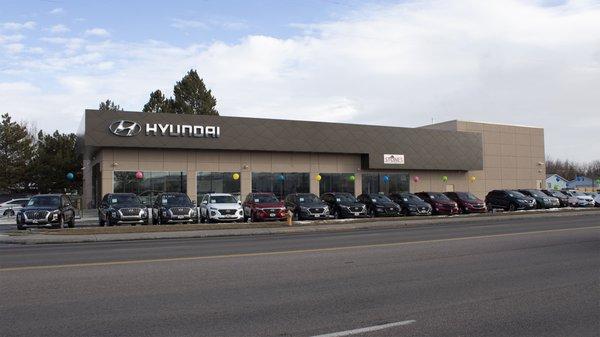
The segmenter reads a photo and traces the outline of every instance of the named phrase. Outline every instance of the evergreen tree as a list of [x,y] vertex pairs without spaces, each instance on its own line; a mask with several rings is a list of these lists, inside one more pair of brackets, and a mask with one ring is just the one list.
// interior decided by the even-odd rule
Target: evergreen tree
[[167,104],[165,98],[163,94],[160,90],[156,90],[150,94],[150,98],[148,102],[144,106],[142,111],[144,112],[155,113],[163,113],[165,112],[165,108]]
[[218,111],[215,109],[216,103],[216,98],[212,95],[211,90],[207,90],[202,79],[198,75],[196,71],[192,69],[183,77],[181,81],[178,81],[174,87],[174,97],[176,113],[206,115],[218,115]]
[[33,173],[33,179],[39,191],[43,193],[54,192],[61,192],[67,189],[81,188],[81,180],[77,179],[73,182],[67,180],[66,176],[69,172],[74,173],[77,178],[77,173],[82,170],[82,158],[76,148],[76,142],[77,138],[75,134],[62,134],[56,131],[52,134],[44,134],[41,130],[38,134],[38,139],[35,159],[31,170]]
[[17,123],[12,121],[8,113],[1,115],[2,121],[0,125],[0,191],[10,191],[8,192],[22,191],[28,189],[28,182],[30,177],[28,168],[33,158],[34,146],[34,139],[28,132],[27,127],[23,124]]
[[114,102],[109,99],[108,99],[104,102],[100,102],[99,106],[99,110],[102,111],[123,111],[123,110],[120,106],[115,104]]

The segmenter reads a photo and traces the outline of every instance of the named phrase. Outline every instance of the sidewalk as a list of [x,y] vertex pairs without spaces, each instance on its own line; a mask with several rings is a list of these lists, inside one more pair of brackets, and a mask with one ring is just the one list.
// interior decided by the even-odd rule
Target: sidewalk
[[[90,242],[122,241],[179,238],[198,238],[232,236],[262,235],[346,231],[361,229],[384,228],[402,228],[423,225],[476,222],[491,222],[509,219],[513,220],[535,218],[549,218],[579,216],[596,216],[600,221],[600,209],[578,209],[573,210],[503,213],[459,216],[449,217],[434,217],[420,218],[416,217],[361,219],[355,219],[344,221],[323,221],[318,223],[298,222],[295,226],[289,227],[282,223],[268,224],[270,227],[261,227],[267,224],[238,224],[242,226],[258,226],[251,228],[234,228],[222,229],[225,225],[211,225],[211,229],[206,229],[201,225],[184,225],[193,226],[194,230],[183,230],[176,225],[166,226],[143,226],[133,227],[138,232],[128,233],[110,233],[112,229],[116,231],[120,227],[105,227],[101,229],[106,233],[98,234],[75,234],[79,231],[84,232],[90,228],[56,230],[40,232],[14,232],[7,235],[0,235],[0,243],[21,244],[81,243]],[[152,230],[154,231],[144,231],[144,229]]]

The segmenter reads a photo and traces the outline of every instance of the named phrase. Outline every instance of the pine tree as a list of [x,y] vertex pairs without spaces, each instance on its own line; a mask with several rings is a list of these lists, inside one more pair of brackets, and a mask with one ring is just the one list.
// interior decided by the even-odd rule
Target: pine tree
[[114,102],[109,99],[108,99],[104,102],[100,102],[99,106],[99,110],[102,111],[123,111],[123,110],[120,106],[115,104]]
[[0,191],[20,191],[25,190],[29,187],[28,182],[30,178],[28,168],[32,160],[34,151],[34,139],[29,133],[26,126],[12,121],[8,113],[1,115],[2,121],[0,125]]
[[39,191],[43,193],[64,191],[64,189],[77,188],[81,188],[81,181],[77,179],[75,182],[71,182],[66,179],[66,175],[70,172],[75,174],[81,170],[82,166],[82,158],[76,148],[76,144],[77,138],[75,134],[63,134],[56,131],[52,134],[45,134],[40,130],[37,139],[37,146],[35,158],[31,166],[31,171],[33,175],[33,179]]
[[144,112],[153,113],[163,113],[165,112],[165,108],[166,102],[165,97],[161,91],[160,90],[156,90],[150,94],[149,102],[145,104],[142,111]]
[[211,90],[207,90],[203,80],[198,75],[196,71],[192,69],[183,77],[181,81],[178,81],[174,87],[174,100],[176,113],[206,115],[218,115],[218,112],[215,108],[217,102],[215,97],[212,95]]

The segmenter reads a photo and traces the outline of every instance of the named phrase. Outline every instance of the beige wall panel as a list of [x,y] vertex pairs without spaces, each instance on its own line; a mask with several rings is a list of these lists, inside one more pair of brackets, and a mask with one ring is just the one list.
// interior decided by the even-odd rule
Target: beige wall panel
[[531,145],[531,136],[528,134],[530,133],[522,134],[517,133],[515,136],[515,141],[516,145],[523,145],[527,146]]
[[175,150],[171,150],[169,151],[164,151],[164,158],[165,162],[187,162],[187,151]]
[[100,162],[100,170],[103,171],[112,171],[114,168],[112,159],[108,161],[104,161]]
[[362,174],[355,174],[355,192],[355,196],[362,194]]
[[502,144],[501,147],[501,155],[504,156],[515,156],[516,154],[516,148],[514,144]]
[[222,151],[224,152],[219,152],[219,163],[234,163],[238,164],[238,167],[241,163],[241,152],[229,151]]
[[197,163],[196,167],[196,171],[199,172],[218,172],[219,170],[219,164],[217,163]]
[[502,168],[516,168],[517,166],[517,158],[515,157],[505,156],[507,157],[501,157],[500,159]]
[[119,162],[123,161],[136,162],[139,160],[138,150],[126,149],[117,149],[119,150],[114,150],[114,161],[119,163]]
[[495,124],[488,124],[484,123],[483,126],[484,133],[486,131],[500,132],[501,129],[499,125]]
[[531,149],[531,156],[537,159],[543,159],[539,161],[544,161],[545,156],[544,147],[542,146],[533,146]]
[[498,156],[491,156],[485,155],[484,158],[484,170],[486,170],[486,172],[488,168],[497,168],[501,167],[501,158]]
[[218,163],[219,161],[219,153],[216,151],[200,151],[196,153],[196,162],[199,163]]
[[166,152],[170,152],[170,151],[151,149],[139,149],[138,152],[139,160],[142,161],[163,161],[164,159],[164,155]]
[[502,183],[502,188],[507,189],[516,189],[517,187],[517,185],[516,180],[503,180]]
[[517,168],[522,168],[522,169],[526,168],[531,170],[533,166],[533,162],[531,158],[529,157],[516,157],[517,164]]
[[544,129],[542,128],[530,128],[530,134],[533,135],[539,135],[543,136],[544,134]]
[[532,181],[531,179],[528,179],[524,180],[517,180],[516,182],[518,190],[519,189],[528,189],[535,188],[535,181]]
[[486,180],[486,190],[489,191],[496,189],[502,189],[502,181],[500,180],[488,180],[490,179]]
[[240,172],[241,170],[240,164],[238,163],[219,163],[218,166],[218,171],[221,172]]
[[486,144],[499,144],[501,143],[501,139],[500,132],[499,132],[495,130],[493,131],[484,131],[483,136],[483,143]]
[[503,182],[510,180],[514,180],[516,176],[516,171],[518,171],[514,168],[502,168],[501,170],[501,174]]
[[500,180],[502,179],[501,172],[501,168],[487,168],[485,171],[485,179],[488,180]]
[[[144,162],[139,164],[139,168],[138,169],[142,171],[166,171],[165,167],[164,162]],[[123,166],[119,166],[117,170],[132,170],[131,168],[127,168]]]
[[515,147],[516,152],[515,153],[517,157],[528,157],[528,158],[532,156],[531,146],[525,145],[516,145],[516,149]]
[[242,202],[246,196],[252,191],[252,173],[248,171],[245,171],[240,173],[240,195]]
[[501,155],[501,146],[502,145],[498,144],[485,143],[483,146],[483,152],[485,156],[489,156],[492,155],[496,156]]
[[196,172],[194,171],[188,171],[186,172],[187,176],[187,180],[186,183],[187,193],[188,197],[193,201],[197,201],[197,195]]
[[532,171],[529,169],[517,169],[516,175],[515,179],[522,180],[528,180],[532,179]]
[[295,153],[293,154],[292,155],[292,168],[297,172],[310,172],[311,170],[311,158],[310,154],[299,153]]
[[187,162],[170,162],[166,161],[164,164],[164,170],[167,171],[187,171],[188,169],[188,167]]
[[459,126],[457,131],[464,131],[479,132],[483,132],[484,128],[482,123],[468,122],[459,122]]
[[272,165],[274,173],[275,172],[282,170],[286,170],[290,168],[291,167],[293,163],[292,158],[292,154],[290,153],[273,153],[271,157]]
[[319,194],[319,181],[316,180],[316,176],[320,173],[319,172],[313,171],[310,172],[309,188],[309,192],[314,194],[318,196]]
[[543,147],[544,145],[544,136],[542,135],[531,135],[531,145],[534,146]]
[[516,144],[516,140],[515,139],[516,135],[514,133],[510,133],[502,132],[500,134],[501,140],[500,138],[500,143],[503,144],[515,145]]
[[530,135],[531,131],[530,133],[531,128],[529,127],[524,127],[514,126],[515,133],[518,135]]
[[271,172],[272,166],[271,153],[256,152],[251,154],[251,170],[255,172]]
[[334,155],[324,154],[318,154],[318,171],[322,173],[338,173],[338,164],[336,159],[337,159]]
[[499,128],[501,133],[514,134],[516,133],[516,129],[514,126],[508,125],[499,125]]

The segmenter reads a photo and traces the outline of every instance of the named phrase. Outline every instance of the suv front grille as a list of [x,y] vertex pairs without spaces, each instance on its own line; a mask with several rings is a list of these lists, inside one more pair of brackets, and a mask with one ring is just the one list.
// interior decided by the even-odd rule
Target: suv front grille
[[123,216],[138,216],[140,213],[141,209],[139,208],[123,208],[120,210]]
[[353,212],[360,212],[364,209],[362,207],[354,206],[348,208]]
[[189,207],[173,207],[170,209],[172,214],[177,216],[178,215],[189,215],[190,209]]
[[222,209],[218,211],[223,215],[233,215],[235,214],[237,210],[233,209]]
[[312,213],[319,213],[319,214],[324,212],[324,208],[311,208],[308,210]]
[[28,218],[26,219],[37,220],[41,220],[46,219],[47,215],[48,215],[48,211],[28,211],[24,213],[26,214],[24,215]]

